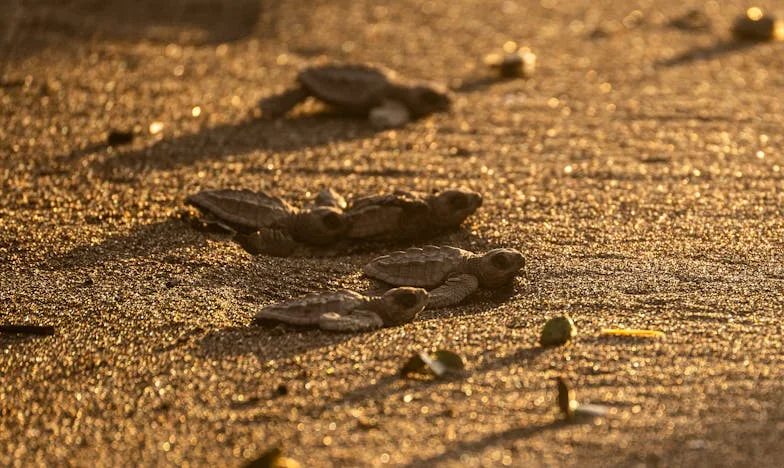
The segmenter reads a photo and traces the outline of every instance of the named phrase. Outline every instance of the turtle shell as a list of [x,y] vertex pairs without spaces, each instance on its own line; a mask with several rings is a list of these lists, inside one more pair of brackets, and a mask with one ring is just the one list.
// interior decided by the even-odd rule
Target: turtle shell
[[457,248],[448,247],[427,246],[423,248],[410,248],[404,251],[395,252],[375,259],[365,266],[363,270],[366,276],[397,286],[410,286],[432,288],[441,284],[451,275],[459,271],[466,260],[474,256],[471,252]]
[[223,189],[219,190],[207,190],[188,196],[185,202],[196,207],[201,211],[213,216],[222,222],[240,232],[249,233],[264,227],[270,227],[280,220],[293,214],[296,210],[282,199],[262,192],[256,192],[249,190],[240,190]]
[[346,212],[351,227],[348,234],[349,238],[370,239],[406,239],[415,237],[427,227],[429,216],[429,207],[423,200],[402,194],[392,194],[366,197],[356,200]]
[[325,65],[321,66],[306,68],[298,76],[298,81],[310,94],[332,106],[338,107],[345,111],[363,114],[380,105],[389,94],[393,86],[384,72],[377,68],[361,65]]
[[348,290],[339,290],[332,292],[311,294],[264,307],[256,315],[256,320],[273,320],[300,326],[318,325],[322,315],[328,313],[346,314],[368,302],[368,298],[356,292]]

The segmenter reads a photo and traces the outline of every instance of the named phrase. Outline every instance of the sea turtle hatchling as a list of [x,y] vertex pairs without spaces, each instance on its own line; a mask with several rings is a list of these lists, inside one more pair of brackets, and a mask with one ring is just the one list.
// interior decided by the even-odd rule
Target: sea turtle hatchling
[[483,199],[479,193],[463,188],[446,190],[423,196],[403,191],[396,191],[391,194],[366,197],[354,200],[345,212],[350,226],[347,235],[351,239],[407,240],[435,235],[440,232],[456,228],[482,205]]
[[428,301],[428,292],[422,288],[400,287],[392,289],[377,297],[366,296],[350,290],[340,290],[332,292],[311,294],[265,307],[256,314],[256,321],[272,320],[298,326],[316,326],[324,330],[344,332],[353,332],[400,325],[412,321],[419,312],[423,310]]
[[204,215],[204,221],[237,233],[235,238],[248,252],[282,256],[311,254],[310,246],[322,247],[355,242],[359,240],[395,242],[430,237],[445,231],[458,228],[462,222],[482,205],[483,200],[481,194],[465,188],[450,189],[424,195],[398,190],[392,193],[358,198],[348,205],[344,198],[332,189],[325,188],[320,191],[311,204],[300,211],[278,197],[266,193],[247,190],[206,190],[187,197],[186,203],[196,206]]
[[366,276],[397,286],[412,286],[430,289],[429,307],[436,308],[443,307],[459,303],[479,288],[491,289],[500,287],[512,280],[524,266],[524,256],[516,249],[494,249],[482,255],[454,247],[427,246],[423,248],[412,248],[376,258],[365,266],[363,271]]
[[[447,110],[451,104],[451,100],[446,92],[434,86],[426,84],[409,85],[391,79],[392,73],[371,66],[347,64],[331,64],[305,68],[297,76],[298,85],[279,94],[264,98],[258,103],[265,117],[276,118],[284,115],[309,96],[315,97],[342,112],[372,118],[371,123],[380,126],[400,126],[406,123],[409,119]],[[402,110],[408,110],[407,117]],[[405,109],[400,108],[399,104],[404,105]]]
[[266,253],[279,256],[288,255],[303,244],[320,246],[332,244],[338,239],[344,236],[349,226],[340,206],[346,204],[339,195],[330,191],[323,191],[317,197],[314,205],[298,210],[281,199],[262,192],[255,192],[248,190],[205,190],[185,198],[187,203],[195,206],[207,216],[207,222],[214,222],[229,230],[236,232],[235,239],[248,250],[254,253]]

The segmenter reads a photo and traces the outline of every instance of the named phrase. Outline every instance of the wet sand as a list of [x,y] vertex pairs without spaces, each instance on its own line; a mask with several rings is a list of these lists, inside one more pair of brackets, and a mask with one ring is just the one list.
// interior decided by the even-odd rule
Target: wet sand
[[[691,3],[709,15],[713,29],[690,31],[667,26],[670,20],[689,10],[679,2],[509,2],[329,1],[235,2],[232,9],[212,0],[77,2],[0,6],[0,17],[17,28],[6,43],[6,77],[0,95],[0,323],[52,325],[54,336],[0,336],[0,466],[241,465],[276,444],[305,466],[782,466],[784,431],[784,262],[784,100],[784,43],[734,43],[727,31],[743,2]],[[265,190],[301,204],[325,184],[349,196],[386,192],[393,188],[427,190],[464,185],[485,194],[485,205],[461,230],[430,241],[478,251],[507,245],[525,252],[527,269],[508,290],[480,293],[464,305],[422,313],[412,324],[368,333],[337,335],[325,332],[249,325],[258,307],[306,292],[370,286],[358,271],[384,248],[343,256],[304,258],[252,257],[219,235],[196,231],[182,216],[185,196],[201,189],[225,187]],[[299,67],[320,59],[381,63],[407,76],[446,83],[456,90],[454,109],[393,131],[376,132],[365,122],[327,114],[311,103],[279,122],[254,119],[255,101],[290,85]],[[396,372],[413,350],[448,348],[464,356],[469,374],[452,380],[398,379]],[[514,39],[538,55],[538,71],[531,80],[493,80],[480,58]],[[581,401],[610,405],[613,413],[597,424],[563,425],[554,402],[557,375],[569,376]],[[537,335],[548,318],[565,313],[572,315],[580,332],[571,346],[540,349]],[[600,337],[602,327],[656,328],[667,336],[653,340]],[[132,144],[109,148],[103,143],[111,129],[136,131]]]

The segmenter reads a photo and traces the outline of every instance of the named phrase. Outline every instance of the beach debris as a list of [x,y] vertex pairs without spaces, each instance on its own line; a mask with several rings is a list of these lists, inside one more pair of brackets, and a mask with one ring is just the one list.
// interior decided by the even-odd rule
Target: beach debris
[[393,80],[394,73],[375,67],[364,65],[340,64],[331,64],[308,67],[302,70],[297,77],[298,86],[288,89],[282,93],[264,98],[258,103],[265,117],[276,118],[283,116],[306,98],[312,96],[322,101],[343,113],[368,117],[375,110],[376,123],[404,125],[410,119],[404,119],[399,108],[388,107],[390,102],[396,102],[406,108],[412,119],[433,113],[448,110],[451,105],[451,100],[447,93],[439,87],[427,84],[407,84]]
[[540,343],[543,347],[554,346],[559,346],[565,344],[577,335],[577,330],[573,320],[568,316],[563,316],[555,317],[548,320],[543,327],[540,337]]
[[257,458],[246,463],[243,467],[246,468],[301,468],[302,464],[291,458],[285,457],[282,449],[277,446],[266,451]]
[[1,324],[0,325],[0,333],[45,336],[54,335],[56,329],[52,326],[34,325]]
[[537,56],[527,47],[518,47],[517,43],[513,41],[508,41],[503,48],[503,53],[493,53],[489,54],[484,57],[484,63],[489,67],[497,71],[502,78],[530,78],[535,73]]
[[611,408],[609,406],[597,404],[579,404],[574,410],[573,417],[577,420],[587,420],[604,417],[609,413]]
[[784,40],[784,25],[773,16],[762,9],[758,7],[750,7],[743,14],[738,16],[732,26],[732,33],[735,39],[761,41],[778,40]]
[[587,421],[606,416],[610,409],[608,406],[596,404],[580,404],[576,399],[576,394],[569,381],[566,377],[560,376],[557,379],[557,404],[565,420],[570,422]]
[[107,136],[107,145],[111,146],[115,146],[127,144],[131,143],[134,139],[134,135],[133,131],[111,130]]
[[689,10],[685,13],[673,19],[669,22],[669,26],[675,28],[688,31],[707,31],[712,29],[712,22],[710,18],[702,9],[696,8]]
[[457,304],[480,288],[495,289],[505,285],[518,275],[525,263],[523,255],[518,250],[505,248],[492,250],[482,255],[454,247],[427,246],[423,248],[411,248],[379,257],[364,266],[363,272],[367,276],[395,286],[411,286],[431,289],[428,307],[437,308]]
[[256,321],[275,321],[297,326],[319,327],[323,330],[341,332],[355,332],[399,325],[410,322],[423,310],[428,301],[428,292],[420,288],[402,287],[392,289],[380,296],[366,296],[350,290],[340,290],[332,292],[311,294],[264,307],[256,315]]
[[641,329],[601,329],[600,334],[605,336],[628,337],[655,338],[664,337],[665,335],[663,332],[655,330]]
[[444,349],[438,349],[432,355],[421,351],[415,353],[402,367],[400,371],[400,376],[405,377],[412,373],[420,374],[427,373],[431,373],[439,378],[450,375],[454,375],[462,373],[465,369],[465,365],[462,357],[455,353]]
[[281,256],[310,253],[313,246],[323,247],[344,242],[350,243],[356,240],[387,241],[404,241],[434,235],[457,228],[482,205],[483,200],[480,194],[466,188],[451,189],[425,194],[397,190],[390,194],[370,196],[356,199],[349,205],[337,191],[327,188],[320,191],[311,205],[299,210],[278,197],[259,191],[223,189],[202,191],[186,197],[186,203],[197,207],[202,213],[202,222],[236,234],[234,238],[247,252]]

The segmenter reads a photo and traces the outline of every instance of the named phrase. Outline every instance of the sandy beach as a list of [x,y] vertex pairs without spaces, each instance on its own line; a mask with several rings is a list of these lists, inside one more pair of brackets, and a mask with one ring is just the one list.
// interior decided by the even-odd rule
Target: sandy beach
[[[304,466],[605,466],[784,466],[784,74],[784,42],[738,42],[729,35],[733,19],[749,5],[740,1],[424,1],[110,0],[37,1],[2,3],[0,10],[0,324],[53,325],[53,336],[0,334],[0,466],[242,466],[276,445]],[[512,246],[525,254],[526,269],[508,288],[475,294],[463,305],[423,312],[410,324],[363,333],[336,334],[317,330],[253,325],[254,314],[265,305],[309,292],[370,287],[361,266],[400,245],[369,247],[347,255],[280,258],[248,254],[222,234],[196,230],[184,198],[202,189],[239,188],[268,191],[301,206],[325,185],[352,198],[399,189],[426,191],[464,186],[484,194],[484,205],[461,229],[414,245],[449,245],[475,251]],[[283,120],[260,119],[256,102],[291,85],[299,68],[328,61],[382,64],[409,78],[438,82],[452,89],[453,108],[386,132],[308,102]],[[466,375],[447,379],[399,378],[398,369],[416,350],[454,350],[466,360]],[[500,80],[481,61],[511,40],[537,54],[537,71],[532,78]],[[556,405],[555,378],[569,377],[579,400],[612,407],[608,416],[589,424],[565,424]],[[542,349],[537,340],[546,320],[566,313],[573,318],[579,333],[569,346]],[[599,334],[605,327],[661,330],[663,339],[615,338]],[[708,26],[676,27],[670,23],[694,8],[706,16]],[[134,132],[130,144],[107,146],[110,131]]]

